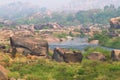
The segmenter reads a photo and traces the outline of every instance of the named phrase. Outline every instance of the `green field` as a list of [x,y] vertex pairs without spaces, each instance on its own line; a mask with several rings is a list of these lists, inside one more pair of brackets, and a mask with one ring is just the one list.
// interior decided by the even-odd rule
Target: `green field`
[[[102,48],[96,47],[98,48],[86,48],[85,50],[84,56],[82,63],[67,63],[61,62],[61,63],[53,61],[54,60],[48,59],[38,59],[35,61],[29,61],[29,63],[27,62],[28,60],[24,57],[20,57],[15,59],[15,63],[14,61],[11,65],[9,62],[9,66],[5,66],[12,72],[9,73],[9,77],[20,78],[28,80],[120,80],[119,73],[120,75],[120,62],[114,62],[110,60],[110,51],[106,50]],[[87,56],[90,52],[94,51],[92,50],[96,51],[100,51],[98,52],[104,53],[107,58],[107,60],[103,62],[101,61],[94,61],[88,60],[84,57]],[[7,58],[6,61],[7,63]]]

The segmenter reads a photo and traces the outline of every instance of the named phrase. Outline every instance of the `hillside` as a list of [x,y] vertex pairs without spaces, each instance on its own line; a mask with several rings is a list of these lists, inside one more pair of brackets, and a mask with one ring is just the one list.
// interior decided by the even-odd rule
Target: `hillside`
[[9,19],[7,18],[12,19],[23,17],[27,17],[27,16],[37,12],[39,9],[38,7],[30,3],[16,2],[12,3],[11,3],[0,6],[0,17],[6,18]]
[[118,7],[120,5],[120,1],[118,0],[71,0],[68,6],[65,7],[68,7],[68,10],[83,10],[94,9],[98,8],[96,9],[100,8],[104,8],[104,6],[112,4],[116,6],[114,7]]

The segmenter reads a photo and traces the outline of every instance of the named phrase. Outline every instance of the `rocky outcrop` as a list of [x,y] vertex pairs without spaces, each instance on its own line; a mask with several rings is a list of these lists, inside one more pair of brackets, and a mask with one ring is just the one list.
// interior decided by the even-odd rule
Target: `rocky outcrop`
[[111,59],[114,61],[120,61],[120,50],[113,50],[111,53]]
[[40,40],[32,38],[20,37],[10,37],[10,44],[12,48],[12,55],[14,58],[17,51],[16,47],[17,48],[23,48],[25,50],[29,51],[31,55],[44,56],[48,56],[48,42],[43,40]]
[[82,53],[78,51],[77,53],[77,51],[73,51],[72,49],[72,51],[67,49],[59,48],[55,48],[54,51],[54,53],[52,58],[57,61],[60,62],[64,62],[62,61],[67,62],[81,62],[83,57]]
[[4,68],[4,67],[0,65],[0,80],[8,80],[7,74],[9,71]]
[[19,25],[15,27],[19,30],[29,30],[34,31],[34,25]]
[[8,80],[6,75],[1,71],[0,72],[0,80]]
[[60,39],[55,37],[51,35],[41,35],[45,37],[43,37],[44,39],[44,40],[48,41],[48,43],[60,42]]
[[33,37],[34,36],[34,32],[30,31],[31,30],[27,30],[23,29],[25,30],[14,30],[14,35],[16,36],[29,37]]
[[115,17],[117,18],[111,18],[110,20],[110,24],[111,28],[120,29],[120,17]]
[[4,26],[10,26],[8,27],[12,26],[15,26],[16,24],[16,23],[10,20],[0,20],[0,24]]
[[38,30],[45,29],[54,29],[59,28],[57,29],[64,27],[56,23],[47,23],[45,24],[40,24],[34,25],[34,29]]
[[19,29],[21,30],[17,29],[12,29],[2,28],[4,29],[0,29],[0,42],[2,43],[6,41],[7,40],[9,40],[9,37],[12,36],[16,36],[29,37],[33,37],[34,36],[34,32],[30,30],[24,29]]
[[14,31],[11,29],[3,28],[5,29],[0,29],[0,38],[1,42],[3,38],[3,41],[5,39],[9,39],[10,35],[14,35]]
[[98,52],[92,52],[94,53],[90,53],[87,57],[87,59],[92,60],[96,60],[105,61],[106,59],[106,58],[102,53]]
[[92,44],[97,45],[99,44],[99,40],[93,40],[88,43]]

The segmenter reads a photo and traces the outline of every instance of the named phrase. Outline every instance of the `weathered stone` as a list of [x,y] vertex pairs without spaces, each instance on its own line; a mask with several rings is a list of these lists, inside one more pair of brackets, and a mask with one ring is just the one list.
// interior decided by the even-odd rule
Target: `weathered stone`
[[11,29],[0,29],[0,42],[3,43],[8,39],[9,39],[10,35],[14,35],[14,31]]
[[120,17],[115,17],[117,18],[111,18],[110,20],[110,24],[111,28],[120,29]]
[[6,49],[6,46],[4,45],[0,45],[0,49]]
[[92,44],[97,45],[99,44],[99,40],[93,40],[88,43]]
[[7,76],[2,72],[0,70],[0,80],[8,80]]
[[34,28],[37,30],[46,29],[44,28],[50,29],[54,29],[58,28],[58,29],[62,27],[64,27],[56,23],[47,23],[45,24],[40,24],[34,25]]
[[7,74],[9,71],[4,68],[4,67],[0,65],[0,80],[8,80]]
[[105,61],[106,59],[106,58],[102,53],[98,52],[92,52],[94,53],[90,53],[87,57],[87,59],[92,60],[96,60]]
[[120,50],[113,50],[111,53],[111,59],[114,61],[120,61]]
[[8,79],[11,80],[16,80],[16,79],[12,77],[13,78]]
[[76,52],[78,51],[71,50],[60,48],[55,48],[54,51],[54,53],[52,58],[57,61],[60,62],[64,62],[62,61],[69,62],[81,62],[83,57],[82,53],[80,52]]
[[29,51],[31,55],[33,55],[42,56],[40,55],[48,56],[48,42],[43,40],[40,40],[32,38],[20,37],[10,37],[10,42],[12,49],[12,54],[14,58],[17,51],[16,47],[17,48],[22,48]]
[[24,79],[16,79],[19,80],[26,80]]

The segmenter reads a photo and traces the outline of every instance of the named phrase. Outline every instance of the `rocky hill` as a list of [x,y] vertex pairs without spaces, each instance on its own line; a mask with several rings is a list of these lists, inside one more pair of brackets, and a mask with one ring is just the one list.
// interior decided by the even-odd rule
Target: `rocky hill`
[[38,7],[30,3],[16,2],[12,2],[14,3],[7,4],[0,6],[0,17],[12,19],[14,18],[18,18],[22,16],[25,17],[34,13],[38,11],[40,9]]

